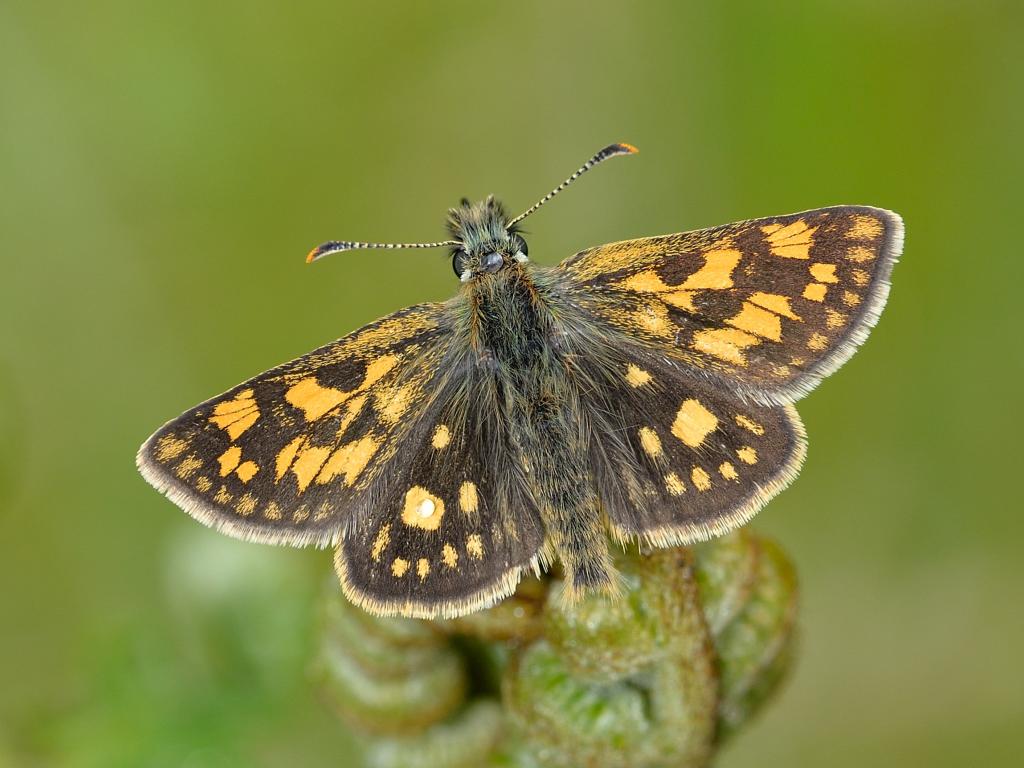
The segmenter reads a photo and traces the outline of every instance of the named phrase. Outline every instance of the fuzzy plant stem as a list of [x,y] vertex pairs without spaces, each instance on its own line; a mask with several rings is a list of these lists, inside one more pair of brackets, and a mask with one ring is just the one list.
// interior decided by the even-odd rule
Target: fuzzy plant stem
[[624,595],[615,602],[596,595],[566,607],[558,578],[525,581],[515,595],[491,609],[452,621],[373,618],[346,603],[333,584],[325,594],[321,644],[313,670],[327,701],[364,744],[364,763],[375,768],[493,767],[520,768],[693,768],[708,765],[717,747],[734,734],[775,691],[791,661],[796,610],[796,582],[791,565],[777,545],[744,529],[718,540],[693,547],[617,555],[616,566],[625,579]]

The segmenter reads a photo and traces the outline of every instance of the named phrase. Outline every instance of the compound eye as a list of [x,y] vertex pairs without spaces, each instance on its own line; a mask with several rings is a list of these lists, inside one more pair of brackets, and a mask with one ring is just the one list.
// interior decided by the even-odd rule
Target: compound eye
[[494,252],[490,252],[483,257],[481,261],[481,270],[485,272],[496,272],[503,266],[504,260],[500,253]]
[[461,279],[466,269],[467,254],[463,251],[459,250],[454,252],[452,260],[452,265],[455,275]]

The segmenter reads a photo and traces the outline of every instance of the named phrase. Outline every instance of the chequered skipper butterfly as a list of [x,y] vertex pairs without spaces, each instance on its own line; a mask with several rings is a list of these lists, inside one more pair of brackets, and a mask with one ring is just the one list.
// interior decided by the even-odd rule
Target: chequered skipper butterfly
[[880,315],[904,235],[899,215],[873,207],[839,206],[588,248],[551,269],[531,264],[518,223],[586,171],[609,157],[636,152],[629,144],[607,146],[538,203],[511,221],[494,198],[450,209],[447,242],[411,244],[329,242],[310,252],[308,261],[353,248],[449,246],[461,289],[450,301],[411,306],[247,381],[181,415],[158,430],[141,448],[137,462],[145,478],[196,519],[233,536],[263,543],[336,546],[336,569],[347,597],[373,614],[453,617],[490,605],[513,591],[521,576],[560,563],[569,599],[586,590],[616,591],[617,579],[608,551],[609,539],[658,547],[682,545],[725,533],[746,522],[794,478],[805,455],[804,428],[792,404],[848,359]]

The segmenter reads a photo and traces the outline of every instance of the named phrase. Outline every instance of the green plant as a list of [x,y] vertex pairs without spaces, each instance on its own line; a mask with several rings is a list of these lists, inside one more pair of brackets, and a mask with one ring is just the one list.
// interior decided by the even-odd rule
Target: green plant
[[797,590],[792,565],[775,543],[744,529],[710,543],[643,554],[620,552],[615,565],[624,576],[623,599],[614,602],[594,595],[569,608],[563,605],[559,578],[527,580],[511,598],[488,610],[449,622],[375,618],[346,603],[333,582],[324,599],[322,638],[313,670],[326,699],[364,743],[366,763],[375,768],[414,768],[488,766],[515,768],[646,768],[706,765],[717,747],[736,732],[772,695],[793,659]]

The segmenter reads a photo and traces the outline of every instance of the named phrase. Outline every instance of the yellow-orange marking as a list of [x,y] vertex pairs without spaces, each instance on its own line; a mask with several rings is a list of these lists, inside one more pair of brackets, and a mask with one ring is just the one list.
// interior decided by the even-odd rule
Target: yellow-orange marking
[[291,468],[297,479],[299,492],[304,491],[318,474],[330,454],[330,448],[324,447],[309,447],[303,449],[296,458]]
[[249,516],[254,512],[258,499],[250,493],[245,493],[239,500],[237,506],[238,513],[243,516]]
[[484,550],[482,540],[479,534],[469,534],[466,543],[467,554],[472,558],[477,560],[481,560],[484,554]]
[[753,465],[757,463],[758,457],[756,450],[749,446],[743,446],[737,450],[737,457],[743,462],[749,465]]
[[368,397],[364,393],[353,397],[346,402],[344,414],[340,420],[337,431],[337,435],[339,438],[344,434],[348,427],[359,414]]
[[242,450],[239,446],[231,446],[218,457],[218,461],[220,465],[220,476],[224,477],[228,475],[236,469],[240,462]]
[[626,378],[627,382],[634,388],[638,388],[649,383],[652,378],[649,372],[630,363],[627,367]]
[[847,233],[847,237],[853,239],[874,239],[882,234],[882,227],[880,222],[876,219],[870,216],[864,215],[858,215],[853,217],[853,221],[851,226]]
[[758,436],[763,436],[765,433],[765,429],[763,426],[747,416],[738,413],[735,418],[737,425]]
[[870,281],[870,277],[869,273],[861,269],[853,269],[851,272],[851,276],[854,283],[858,286],[862,287],[867,286]]
[[718,418],[706,408],[697,399],[689,399],[683,402],[677,414],[671,429],[672,433],[686,445],[692,447],[696,447],[702,444],[705,439],[718,425]]
[[280,520],[283,516],[282,511],[276,502],[269,502],[264,509],[263,512],[264,517],[273,520]]
[[814,332],[809,338],[807,342],[807,347],[816,351],[823,351],[828,345],[828,338],[820,333]]
[[694,313],[698,311],[693,302],[696,293],[693,291],[683,290],[679,290],[663,294],[661,297],[663,301],[672,306],[687,312]]
[[808,300],[819,302],[824,301],[827,291],[827,286],[820,283],[808,283],[802,294],[802,297]]
[[837,283],[839,280],[835,273],[837,265],[828,263],[817,262],[810,265],[809,270],[812,277],[817,281],[823,283]]
[[830,308],[826,312],[826,324],[828,328],[833,329],[843,327],[847,321],[847,316]]
[[294,509],[292,517],[294,521],[300,523],[306,520],[309,516],[309,507],[305,504],[301,504]]
[[660,439],[655,431],[648,427],[641,427],[638,432],[642,448],[651,458],[656,458],[662,454],[662,447]]
[[440,450],[445,448],[450,443],[451,435],[448,426],[440,423],[434,430],[431,442],[433,448]]
[[724,478],[728,480],[734,480],[738,479],[738,475],[733,465],[729,462],[723,462],[719,467],[719,472],[722,476]]
[[666,490],[672,495],[677,496],[683,494],[685,491],[685,486],[683,482],[675,472],[671,472],[664,477]]
[[195,484],[197,488],[200,492],[207,493],[212,487],[212,483],[207,477],[201,476],[196,479]]
[[194,474],[202,466],[202,462],[196,455],[189,455],[178,464],[175,470],[175,474],[182,480],[186,480]]
[[172,435],[164,435],[158,440],[154,449],[154,454],[158,461],[165,462],[178,457],[182,453],[188,448],[188,441],[176,437]]
[[464,481],[460,487],[459,496],[459,505],[462,512],[469,514],[477,512],[479,503],[477,487],[472,481]]
[[411,386],[404,386],[379,392],[376,401],[378,412],[382,419],[389,424],[396,424],[401,417],[405,414],[412,402],[414,391]]
[[801,219],[784,226],[777,224],[773,224],[762,227],[763,232],[773,254],[779,257],[798,259],[809,259],[809,248],[813,245],[813,235],[817,228],[808,228],[806,222]]
[[422,582],[430,574],[430,566],[428,560],[425,558],[420,558],[417,563],[417,574]]
[[726,319],[726,323],[742,330],[747,331],[774,341],[781,341],[781,321],[778,315],[749,302],[744,302],[741,311],[733,317]]
[[235,473],[243,483],[247,483],[259,471],[259,467],[255,462],[248,460],[239,465],[235,471]]
[[761,292],[756,292],[749,297],[750,302],[792,320],[799,321],[802,319],[791,309],[789,297]]
[[848,290],[843,292],[842,300],[845,305],[851,307],[855,307],[859,305],[862,299],[856,294]]
[[208,420],[227,432],[231,440],[235,440],[258,420],[260,413],[254,398],[254,393],[252,389],[247,389],[240,392],[231,400],[219,403],[214,406],[213,413]]
[[214,497],[215,501],[221,504],[226,505],[232,502],[233,496],[223,484],[218,490]]
[[711,250],[702,255],[706,262],[702,267],[687,278],[678,288],[684,289],[704,289],[719,290],[733,287],[732,274],[742,257],[742,252],[734,249]]
[[402,513],[402,521],[408,526],[431,531],[436,530],[440,525],[445,510],[444,501],[421,486],[415,485],[408,490],[405,496]]
[[409,570],[409,562],[401,557],[393,559],[391,571],[394,576],[400,578]]
[[856,263],[862,263],[873,260],[876,256],[875,252],[871,249],[863,246],[857,246],[849,249],[846,255],[847,259]]
[[280,481],[291,465],[300,447],[305,443],[305,436],[300,436],[295,438],[279,451],[275,460],[276,480]]
[[755,336],[737,329],[723,328],[702,330],[693,334],[693,347],[698,351],[704,352],[727,362],[742,366],[748,364],[742,351],[747,347],[759,344],[760,340]]
[[302,410],[307,421],[317,420],[346,400],[350,393],[332,388],[322,387],[317,381],[315,377],[307,377],[293,385],[285,392],[285,400],[290,404]]
[[449,543],[445,543],[442,549],[442,560],[447,567],[453,569],[457,568],[458,562],[458,553],[454,547]]
[[387,547],[390,542],[390,533],[391,527],[390,523],[385,523],[379,530],[371,549],[371,557],[374,561],[379,562],[381,554]]
[[381,445],[371,436],[367,435],[354,441],[338,447],[324,463],[316,478],[318,483],[324,484],[329,482],[339,475],[343,475],[343,481],[348,488],[353,485]]
[[702,492],[709,490],[711,487],[711,479],[709,474],[701,467],[693,467],[691,474],[691,479],[695,487]]
[[666,336],[670,335],[670,327],[668,309],[662,304],[652,302],[638,309],[634,316],[634,322],[653,335]]

